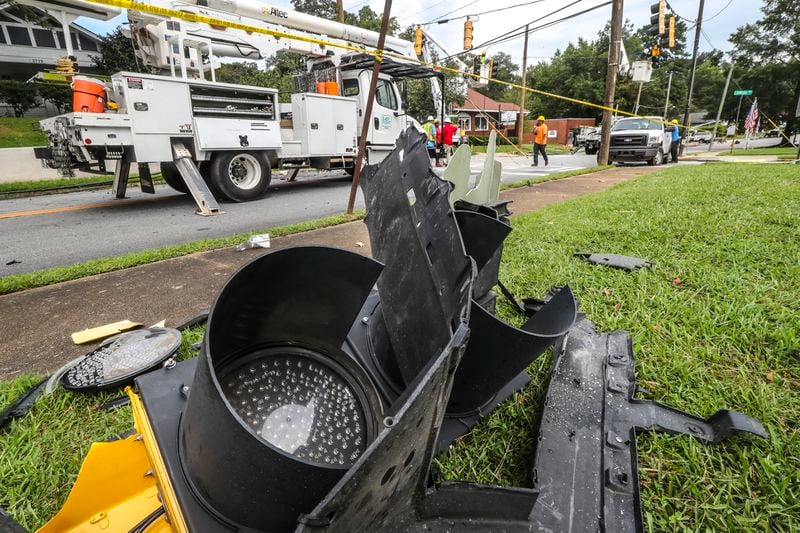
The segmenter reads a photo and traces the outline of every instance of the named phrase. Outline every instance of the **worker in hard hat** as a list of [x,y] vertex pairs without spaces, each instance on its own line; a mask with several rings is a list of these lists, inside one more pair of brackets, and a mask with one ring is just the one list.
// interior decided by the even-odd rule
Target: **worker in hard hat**
[[436,131],[436,127],[434,124],[434,120],[433,116],[428,116],[425,122],[422,127],[425,132],[427,136],[427,144],[426,144],[429,155],[429,158],[434,159],[436,156],[436,144],[435,139]]
[[670,163],[678,163],[678,156],[681,138],[679,123],[677,119],[672,119],[671,124],[673,125],[672,134],[672,142],[670,148]]
[[549,161],[546,150],[548,131],[544,116],[538,116],[536,124],[534,128],[533,163],[532,166],[538,166],[538,157],[541,152],[544,161],[544,165],[547,166]]
[[444,123],[440,129],[441,133],[439,136],[441,146],[443,150],[444,159],[444,163],[446,166],[452,153],[454,141],[454,137],[458,131],[458,127],[452,124],[450,117],[444,117]]
[[443,148],[441,140],[441,136],[442,128],[439,117],[433,120],[434,130],[433,128],[434,142],[434,150],[435,166],[439,167],[443,166],[440,160],[443,152]]

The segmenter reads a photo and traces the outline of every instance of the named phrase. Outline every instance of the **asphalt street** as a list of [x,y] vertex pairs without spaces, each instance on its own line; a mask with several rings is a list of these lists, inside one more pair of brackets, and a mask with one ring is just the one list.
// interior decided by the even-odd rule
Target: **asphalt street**
[[[339,214],[345,211],[350,185],[349,175],[331,172],[301,176],[296,182],[274,181],[269,194],[259,201],[238,204],[222,203],[223,216],[205,217],[194,214],[194,204],[190,196],[177,193],[166,186],[158,186],[156,195],[143,194],[136,188],[130,188],[126,200],[113,200],[109,191],[89,191],[0,201],[0,277],[78,263],[93,259],[211,238],[229,236]],[[596,164],[596,156],[572,155],[551,156],[549,166],[531,167],[531,158],[502,155],[504,183],[544,176],[550,173],[588,167]],[[472,174],[477,175],[482,167],[482,156],[472,158]],[[363,209],[363,199],[359,196],[356,208]]]

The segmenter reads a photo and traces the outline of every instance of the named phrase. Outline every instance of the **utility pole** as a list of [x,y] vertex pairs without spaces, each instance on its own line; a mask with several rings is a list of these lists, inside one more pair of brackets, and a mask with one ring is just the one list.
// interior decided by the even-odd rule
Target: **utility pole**
[[613,0],[612,11],[608,63],[604,100],[604,104],[606,108],[603,112],[601,138],[598,163],[605,166],[608,162],[608,158],[612,117],[612,110],[614,106],[616,82],[620,58],[621,38],[623,18],[623,0]]
[[337,4],[338,20],[339,23],[344,23],[344,15],[343,0],[337,0]]
[[[691,104],[694,86],[695,76],[698,60],[698,53],[700,38],[702,30],[702,22],[705,0],[699,0],[699,6],[698,17],[696,23],[692,62],[689,80],[687,100],[683,123],[684,128],[681,137],[686,139],[690,131],[690,122]],[[686,142],[682,142],[680,150],[680,156],[684,155],[686,146]]]
[[711,152],[712,150],[713,144],[717,134],[717,130],[721,117],[722,111],[732,77],[732,75],[734,68],[734,58],[732,57],[729,71],[723,91],[715,121],[714,128],[712,132],[712,138],[709,144],[708,151]]
[[639,86],[636,99],[635,105],[633,110],[633,114],[638,114],[639,107],[642,90],[643,86],[643,82],[639,82]]
[[517,130],[518,140],[518,144],[522,146],[523,142],[524,120],[525,115],[526,85],[527,56],[528,50],[528,35],[529,25],[526,24],[525,29],[522,66],[522,87],[520,99],[520,108],[519,121]]
[[673,75],[673,71],[670,71],[669,76],[665,102],[664,112],[663,117],[665,121],[668,116],[668,112],[670,95]]
[[[347,214],[352,214],[353,212],[364,159],[366,150],[366,141],[372,121],[372,112],[381,66],[381,62],[378,57],[375,57],[364,112],[364,117],[361,136],[358,139],[358,150],[354,162],[354,170],[350,193],[347,206]],[[391,14],[392,0],[385,0],[378,42],[376,48],[378,53],[382,55]]]

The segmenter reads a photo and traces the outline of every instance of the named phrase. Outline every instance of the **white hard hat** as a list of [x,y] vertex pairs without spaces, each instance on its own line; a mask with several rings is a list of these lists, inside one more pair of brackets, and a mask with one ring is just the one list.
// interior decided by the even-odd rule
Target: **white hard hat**
[[451,121],[450,117],[445,117],[444,120],[445,123],[451,123]]
[[434,120],[433,116],[428,116],[426,120],[427,121],[432,121]]

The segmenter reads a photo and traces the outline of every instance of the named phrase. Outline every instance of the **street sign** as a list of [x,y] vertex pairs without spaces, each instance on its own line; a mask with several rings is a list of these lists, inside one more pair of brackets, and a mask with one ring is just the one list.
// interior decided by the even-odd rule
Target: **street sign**
[[735,96],[752,96],[753,92],[752,90],[735,90],[733,94]]

